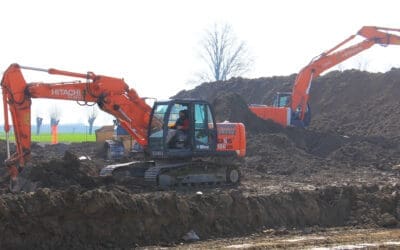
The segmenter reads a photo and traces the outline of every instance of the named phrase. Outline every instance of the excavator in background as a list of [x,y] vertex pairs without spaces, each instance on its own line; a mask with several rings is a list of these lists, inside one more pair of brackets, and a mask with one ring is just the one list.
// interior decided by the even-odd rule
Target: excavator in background
[[[309,125],[311,120],[311,112],[309,102],[309,94],[312,81],[316,78],[323,72],[357,54],[377,44],[384,46],[391,45],[400,45],[400,36],[389,32],[400,32],[400,29],[369,26],[365,26],[360,29],[356,35],[352,35],[331,49],[312,59],[310,63],[299,72],[293,86],[292,92],[278,92],[275,96],[272,106],[253,104],[249,106],[250,110],[259,117],[266,120],[269,119],[285,127],[290,126],[301,127],[305,127]],[[345,48],[341,48],[357,37],[357,35],[366,38],[360,42]]]
[[[24,168],[29,161],[31,150],[31,108],[32,98],[43,98],[75,101],[81,105],[86,105],[96,103],[100,109],[114,116],[118,122],[134,139],[144,149],[145,159],[138,161],[109,165],[102,169],[100,175],[107,176],[118,176],[125,175],[144,178],[145,182],[154,185],[165,186],[223,183],[238,183],[240,179],[240,171],[236,160],[246,154],[246,138],[244,125],[240,123],[216,123],[213,109],[207,101],[190,99],[177,99],[162,101],[156,101],[152,107],[121,79],[107,76],[99,75],[89,72],[84,74],[54,69],[45,69],[21,66],[17,64],[11,64],[4,73],[1,84],[3,94],[4,116],[8,158],[4,163],[9,169],[12,190],[18,188],[18,175]],[[40,82],[27,83],[22,74],[22,70],[42,71],[50,74],[81,79],[85,81],[76,80],[65,82],[44,83]],[[181,110],[185,110],[188,115],[190,127],[185,136],[170,138],[171,128]],[[10,123],[8,119],[10,110],[15,137],[16,152],[10,155],[9,144]],[[108,151],[114,146],[112,141],[108,141],[105,145]]]

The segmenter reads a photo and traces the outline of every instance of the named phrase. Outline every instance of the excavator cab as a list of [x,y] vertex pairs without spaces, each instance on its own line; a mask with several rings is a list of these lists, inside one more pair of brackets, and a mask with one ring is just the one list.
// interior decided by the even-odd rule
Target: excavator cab
[[290,105],[292,93],[290,92],[277,92],[274,98],[273,105],[275,107],[288,107]]
[[[209,103],[201,100],[170,100],[166,101],[159,101],[154,104],[152,112],[148,138],[149,138],[148,153],[154,158],[180,158],[209,155],[216,151],[217,139],[217,131],[213,113]],[[180,112],[184,114],[185,119],[188,119],[188,127],[184,129],[177,129],[176,123],[180,116]]]
[[[290,113],[290,125],[297,127],[306,127],[310,124],[311,118],[311,113],[310,106],[307,102],[306,109],[303,119],[300,118],[300,109],[296,110],[291,110]],[[273,107],[284,108],[290,108],[291,102],[292,92],[277,92],[274,98],[273,105]]]

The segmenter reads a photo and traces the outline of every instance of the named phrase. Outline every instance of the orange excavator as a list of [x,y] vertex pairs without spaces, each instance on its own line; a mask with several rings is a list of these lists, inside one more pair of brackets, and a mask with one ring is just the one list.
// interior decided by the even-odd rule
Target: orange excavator
[[[140,161],[110,165],[101,170],[101,175],[121,175],[121,173],[131,176],[144,178],[147,183],[162,186],[168,186],[205,183],[238,183],[240,179],[240,171],[234,161],[226,160],[244,156],[246,149],[246,141],[244,124],[238,123],[216,123],[212,107],[206,101],[189,99],[177,99],[162,101],[156,101],[152,107],[121,79],[102,75],[97,75],[92,72],[82,74],[54,69],[43,69],[12,64],[4,73],[1,83],[3,95],[5,129],[7,141],[8,158],[4,163],[9,169],[12,186],[18,186],[18,175],[24,168],[29,160],[31,152],[31,108],[32,98],[43,98],[75,101],[82,105],[97,103],[100,109],[114,116],[120,124],[144,150],[146,158]],[[42,71],[50,74],[64,76],[75,80],[66,82],[43,83],[39,82],[27,83],[24,78],[22,70]],[[178,133],[172,128],[179,115],[180,111],[185,111],[189,120],[189,129],[183,133]],[[9,144],[10,125],[9,120],[10,111],[15,136],[16,152],[10,155]],[[114,143],[109,141],[105,147],[112,148]]]
[[[249,107],[251,111],[261,118],[266,119],[270,119],[284,126],[290,126],[303,127],[308,126],[311,120],[311,114],[309,102],[309,94],[312,81],[316,78],[323,72],[357,54],[377,44],[384,46],[391,45],[400,45],[400,36],[391,33],[396,32],[400,32],[400,29],[396,29],[380,27],[364,26],[359,30],[357,34],[351,36],[331,49],[323,53],[311,60],[311,62],[300,71],[297,76],[293,87],[292,92],[277,92],[272,106],[252,104]],[[357,35],[366,39],[349,47],[341,48],[357,37]]]

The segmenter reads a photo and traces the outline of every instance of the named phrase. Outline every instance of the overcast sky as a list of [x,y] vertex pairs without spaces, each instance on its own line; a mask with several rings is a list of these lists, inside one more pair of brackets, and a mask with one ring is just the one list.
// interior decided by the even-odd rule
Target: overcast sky
[[[231,25],[238,38],[245,41],[254,57],[254,69],[244,77],[255,78],[296,73],[315,56],[337,44],[366,25],[400,28],[399,15],[400,1],[392,0],[346,0],[277,0],[273,1],[261,0],[204,0],[200,1],[180,0],[127,1],[117,0],[110,1],[100,0],[85,1],[81,0],[15,0],[0,2],[1,13],[0,18],[1,33],[0,50],[0,72],[4,71],[11,63],[44,68],[54,68],[83,73],[92,71],[98,74],[122,78],[142,96],[165,99],[184,89],[189,89],[195,87],[188,84],[202,64],[198,56],[199,43],[205,30],[215,23],[227,23]],[[363,67],[367,70],[377,72],[400,66],[400,47],[395,46],[384,48],[377,46],[347,61],[340,68]],[[55,105],[61,109],[61,123],[86,122],[89,109],[81,107],[73,102],[48,101],[34,99],[32,109],[32,122],[37,114],[45,117],[45,123],[49,123],[48,114],[51,107]],[[27,82],[51,80],[45,73],[35,74],[26,73]],[[100,125],[113,122],[111,117],[101,114],[95,124]],[[0,114],[3,118],[3,109]]]

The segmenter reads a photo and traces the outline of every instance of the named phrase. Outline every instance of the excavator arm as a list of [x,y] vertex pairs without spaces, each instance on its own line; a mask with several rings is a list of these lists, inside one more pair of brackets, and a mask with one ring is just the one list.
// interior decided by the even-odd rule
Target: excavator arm
[[[42,98],[77,101],[84,104],[91,103],[97,103],[100,109],[116,117],[122,126],[144,149],[148,145],[147,136],[148,127],[151,113],[151,109],[142,98],[121,79],[99,75],[89,72],[85,74],[71,72],[54,69],[44,69],[21,66],[17,64],[12,64],[4,73],[1,83],[3,95],[5,130],[7,138],[10,130],[8,112],[10,110],[17,148],[15,153],[6,161],[6,165],[9,166],[11,178],[16,178],[18,172],[17,167],[22,168],[30,157],[31,137],[31,98]],[[80,78],[85,80],[84,82],[78,81],[50,83],[41,83],[37,82],[31,83],[26,82],[22,73],[21,69],[47,72],[49,74],[58,75],[75,78]]]
[[[312,81],[322,73],[328,69],[369,48],[376,44],[384,46],[391,45],[400,45],[400,36],[388,32],[400,32],[400,29],[396,29],[380,27],[365,26],[360,29],[356,35],[353,35],[343,41],[336,46],[314,58],[309,64],[300,71],[296,79],[293,87],[292,98],[290,106],[299,120],[304,120],[305,114],[307,109],[307,105],[309,97],[309,93]],[[343,49],[340,49],[358,36],[357,35],[365,38],[363,41]]]

